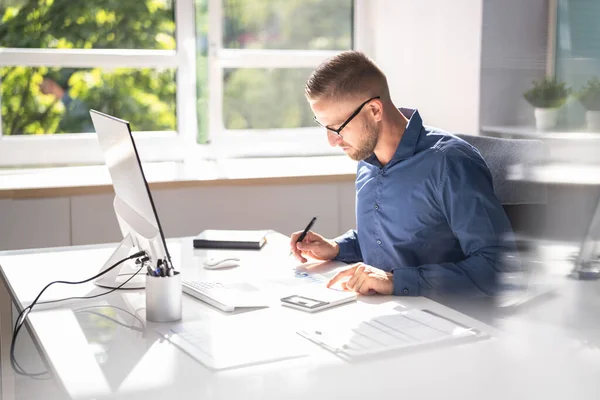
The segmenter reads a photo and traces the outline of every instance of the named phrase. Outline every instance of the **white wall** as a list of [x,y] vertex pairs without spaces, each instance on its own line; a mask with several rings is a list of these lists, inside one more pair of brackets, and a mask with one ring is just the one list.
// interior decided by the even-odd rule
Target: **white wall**
[[373,36],[371,54],[388,77],[393,101],[399,106],[417,107],[426,124],[435,126],[454,132],[478,134],[479,128],[480,78],[483,0],[370,0],[369,4]]
[[[204,229],[274,229],[287,235],[303,228],[314,215],[318,217],[314,230],[328,237],[334,237],[355,226],[354,201],[354,182],[321,184],[289,184],[222,186],[176,189],[153,190],[153,196],[166,237],[194,236]],[[120,240],[120,233],[112,206],[113,196],[108,194],[57,198],[37,199],[0,199],[0,250],[34,248],[116,242]]]

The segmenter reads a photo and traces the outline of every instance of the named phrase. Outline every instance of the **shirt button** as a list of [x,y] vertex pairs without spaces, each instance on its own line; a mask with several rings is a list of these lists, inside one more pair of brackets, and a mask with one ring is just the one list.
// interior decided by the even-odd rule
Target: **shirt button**
[[380,209],[379,208],[379,207],[376,203],[374,206],[375,211],[376,210]]
[[408,288],[404,288],[403,291],[404,294],[408,294],[409,293],[409,289]]
[[379,246],[380,245],[382,244],[381,240],[377,240],[376,242]]

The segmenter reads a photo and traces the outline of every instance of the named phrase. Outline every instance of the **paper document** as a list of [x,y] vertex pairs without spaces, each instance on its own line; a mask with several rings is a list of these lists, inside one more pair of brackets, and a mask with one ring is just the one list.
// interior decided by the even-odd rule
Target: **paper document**
[[300,335],[321,346],[337,355],[350,360],[392,351],[447,342],[451,343],[460,339],[482,337],[482,333],[475,329],[464,326],[425,310],[411,309],[395,309],[384,314],[367,319],[342,323],[335,321],[327,324],[323,324],[298,331]]
[[325,287],[329,279],[319,274],[312,274],[298,270],[293,270],[288,274],[287,272],[285,276],[281,276],[270,279],[266,282],[269,284],[278,286],[282,289],[286,289],[295,288],[306,286],[311,286],[313,285]]

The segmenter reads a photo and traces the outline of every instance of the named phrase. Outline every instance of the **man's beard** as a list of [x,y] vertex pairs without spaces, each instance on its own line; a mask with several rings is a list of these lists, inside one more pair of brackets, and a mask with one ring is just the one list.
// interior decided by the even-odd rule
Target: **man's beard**
[[353,148],[347,153],[350,158],[355,161],[361,161],[367,158],[373,154],[378,141],[379,132],[379,128],[376,124],[370,125],[368,121],[365,121],[363,135],[357,148]]

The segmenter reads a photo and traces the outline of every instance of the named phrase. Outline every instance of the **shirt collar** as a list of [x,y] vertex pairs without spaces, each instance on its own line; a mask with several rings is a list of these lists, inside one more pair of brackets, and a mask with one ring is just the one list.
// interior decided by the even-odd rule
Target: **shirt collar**
[[[423,122],[417,109],[407,108],[402,107],[398,109],[408,120],[408,122],[399,144],[394,155],[390,161],[390,164],[396,162],[406,159],[415,154],[417,143],[423,126]],[[374,165],[380,165],[374,154],[364,160],[367,162]]]

